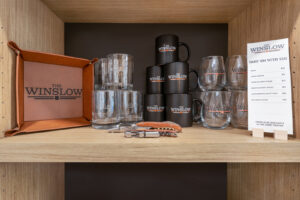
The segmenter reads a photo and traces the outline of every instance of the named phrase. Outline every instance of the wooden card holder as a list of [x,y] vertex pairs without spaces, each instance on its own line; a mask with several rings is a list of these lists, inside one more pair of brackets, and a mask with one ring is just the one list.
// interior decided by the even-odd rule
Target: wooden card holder
[[[279,130],[275,130],[274,133],[274,139],[281,140],[288,140],[288,132],[286,131]],[[263,138],[264,138],[264,131],[263,129],[255,128],[252,131],[252,137]]]
[[264,130],[263,129],[253,128],[252,132],[252,136],[255,137],[260,138],[264,138]]
[[288,138],[288,132],[286,131],[279,130],[275,130],[274,133],[274,139],[281,140],[286,140],[287,142]]

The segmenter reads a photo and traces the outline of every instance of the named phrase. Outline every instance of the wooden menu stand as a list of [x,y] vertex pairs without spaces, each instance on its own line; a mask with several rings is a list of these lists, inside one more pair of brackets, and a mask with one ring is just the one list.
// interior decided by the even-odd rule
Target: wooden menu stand
[[288,140],[288,132],[287,131],[275,130],[274,133],[274,139],[281,140]]
[[264,131],[265,130],[261,129],[254,128],[252,131],[252,135],[253,137],[264,138]]
[[[288,140],[288,132],[286,131],[279,130],[275,130],[274,133],[274,139],[279,140]],[[252,131],[252,136],[255,137],[260,138],[264,138],[264,131],[265,130],[261,129],[254,128]]]

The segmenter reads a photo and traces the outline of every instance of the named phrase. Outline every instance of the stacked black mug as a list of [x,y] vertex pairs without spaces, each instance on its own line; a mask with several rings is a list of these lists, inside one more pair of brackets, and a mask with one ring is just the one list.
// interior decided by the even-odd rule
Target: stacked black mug
[[[192,126],[193,119],[192,114],[192,97],[189,93],[189,67],[188,60],[190,56],[190,50],[187,44],[180,42],[178,36],[171,34],[164,34],[166,35],[161,35],[156,38],[156,43],[155,48],[156,54],[156,65],[154,66],[147,67],[147,93],[145,96],[145,121],[172,121],[179,124],[183,127],[187,127]],[[179,49],[180,45],[186,47],[187,53],[187,58],[183,61],[179,59]]]

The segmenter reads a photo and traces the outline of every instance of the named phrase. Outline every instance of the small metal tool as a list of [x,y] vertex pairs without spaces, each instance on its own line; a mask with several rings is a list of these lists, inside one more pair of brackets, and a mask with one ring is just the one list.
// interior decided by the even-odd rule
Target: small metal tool
[[133,124],[131,125],[119,125],[118,127],[111,129],[108,130],[109,133],[124,133],[124,137],[129,138],[135,137],[142,138],[157,138],[162,136],[165,137],[176,137],[178,136],[177,133],[179,131],[172,128],[159,127],[157,128],[144,126],[146,125],[144,123],[142,127],[140,126],[135,125],[137,124]]
[[156,131],[125,131],[124,136],[127,138],[135,137],[142,138],[155,138],[160,137],[160,133]]

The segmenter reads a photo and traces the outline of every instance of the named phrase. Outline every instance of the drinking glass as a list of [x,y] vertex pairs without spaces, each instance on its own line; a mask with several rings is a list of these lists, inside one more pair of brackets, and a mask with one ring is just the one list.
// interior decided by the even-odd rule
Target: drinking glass
[[226,65],[227,86],[227,88],[234,90],[238,90],[247,89],[247,57],[244,55],[235,55],[227,58]]
[[108,62],[107,58],[102,58],[95,62],[94,67],[94,82],[95,88],[96,90],[101,89],[105,89],[105,84],[108,82],[107,77]]
[[222,56],[209,56],[201,59],[200,65],[198,69],[198,73],[199,77],[198,82],[199,86],[202,91],[211,91],[222,90],[224,87],[226,82],[225,69],[223,58]]
[[231,123],[234,127],[238,128],[242,128],[247,129],[248,127],[248,102],[247,91],[245,90],[233,90],[231,93],[231,106],[232,110],[231,115]]
[[133,87],[133,68],[134,70],[133,56],[132,56],[128,54],[123,54],[117,53],[115,54],[110,54],[107,56],[108,60],[108,77],[107,88],[112,89],[132,89]]
[[226,128],[229,124],[231,115],[230,114],[230,92],[226,91],[206,91],[208,92],[204,92],[204,93],[201,112],[201,119],[203,126],[207,128],[218,129],[222,129]]
[[121,123],[126,124],[130,124],[138,122],[143,120],[143,96],[141,92],[132,90],[120,90],[120,96],[119,100],[120,104],[121,122]]
[[119,99],[119,95],[118,91],[114,90],[95,90],[93,94],[93,99],[92,126],[97,129],[109,129],[118,127],[118,125],[120,121],[120,109],[118,99]]

